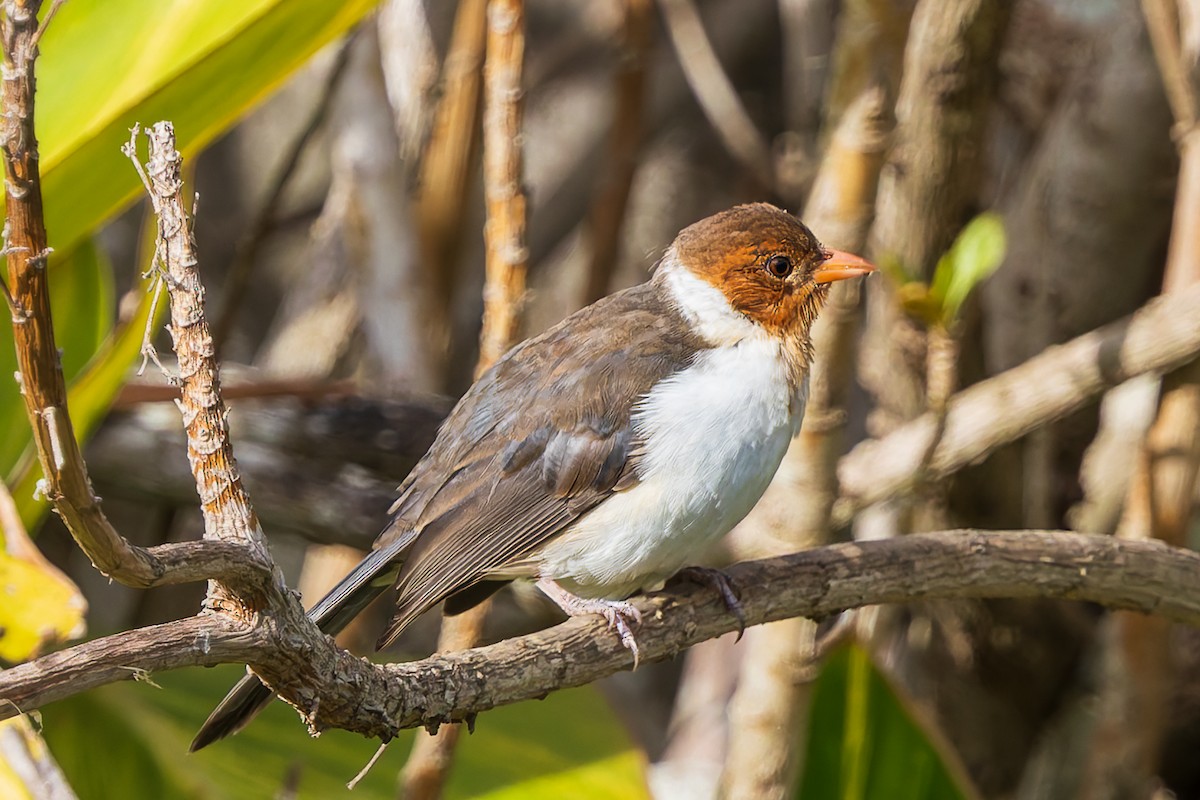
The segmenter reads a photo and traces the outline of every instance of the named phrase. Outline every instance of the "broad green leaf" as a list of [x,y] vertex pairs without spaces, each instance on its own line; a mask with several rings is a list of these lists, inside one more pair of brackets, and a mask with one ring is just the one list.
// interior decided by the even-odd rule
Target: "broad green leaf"
[[[24,661],[40,653],[45,647],[83,635],[86,603],[74,583],[46,560],[28,538],[24,529],[15,523],[6,523],[0,529],[0,622],[0,661],[11,663]],[[4,487],[0,487],[0,501],[5,507],[0,519],[12,520],[15,510],[12,499]]]
[[1002,219],[998,214],[987,212],[976,217],[966,225],[949,250],[939,261],[934,274],[931,292],[941,306],[941,323],[948,325],[955,321],[962,306],[971,291],[994,272],[1001,265],[1006,249],[1006,239]]
[[861,647],[852,644],[836,650],[825,663],[814,687],[805,759],[798,798],[821,798],[827,800],[964,800],[978,796],[967,781],[953,754],[917,719]]
[[[189,669],[153,676],[162,690],[141,682],[112,685],[43,709],[44,736],[82,800],[201,797],[213,800],[255,800],[276,796],[287,781],[294,781],[297,798],[347,798],[351,800],[393,800],[397,775],[410,749],[413,734],[407,731],[389,745],[383,756],[352,793],[344,787],[374,754],[379,742],[341,731],[328,731],[312,739],[293,710],[276,702],[234,739],[217,743],[194,755],[185,754],[189,740],[217,700],[242,673],[240,666],[210,669]],[[646,797],[641,756],[594,687],[586,687],[553,694],[544,701],[532,701],[487,712],[478,717],[476,734],[462,737],[446,798],[493,798],[632,800]],[[97,760],[126,760],[126,750],[114,757],[105,746],[114,737],[139,750],[127,758],[142,766],[112,774],[96,769]],[[103,785],[93,777],[104,772]]]
[[143,191],[138,178],[120,149],[134,123],[150,124],[165,119],[174,122],[180,150],[188,157],[226,130],[321,47],[347,31],[379,0],[71,0],[62,7],[43,40],[38,68],[37,130],[39,139],[47,226],[52,247],[66,252]]

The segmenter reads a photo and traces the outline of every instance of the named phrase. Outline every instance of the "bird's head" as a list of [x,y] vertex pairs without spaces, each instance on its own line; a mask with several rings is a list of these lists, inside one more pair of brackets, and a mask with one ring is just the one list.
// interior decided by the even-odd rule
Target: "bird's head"
[[699,221],[679,232],[672,248],[678,265],[720,292],[734,310],[772,335],[784,338],[805,338],[833,282],[871,273],[876,268],[858,256],[823,247],[809,229],[789,213],[765,202],[738,206]]

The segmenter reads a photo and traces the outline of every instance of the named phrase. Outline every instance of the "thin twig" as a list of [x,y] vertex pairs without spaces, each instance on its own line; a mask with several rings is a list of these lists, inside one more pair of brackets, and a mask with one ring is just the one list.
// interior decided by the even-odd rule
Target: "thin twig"
[[750,171],[763,187],[773,188],[775,184],[773,160],[769,145],[745,110],[731,81],[725,73],[706,33],[699,12],[692,0],[660,0],[663,18],[688,83],[708,119],[731,154]]
[[[174,129],[170,122],[158,122],[146,131],[150,146],[146,168],[150,184],[150,196],[159,223],[156,259],[169,293],[171,310],[170,330],[178,362],[180,389],[179,406],[187,433],[189,460],[200,498],[206,540],[232,543],[258,552],[261,563],[272,563],[249,499],[244,491],[229,439],[226,408],[220,393],[220,378],[211,335],[204,313],[204,290],[196,269],[198,258],[183,196],[182,159],[175,147]],[[214,582],[209,588],[209,603],[215,606],[241,608],[263,599]]]

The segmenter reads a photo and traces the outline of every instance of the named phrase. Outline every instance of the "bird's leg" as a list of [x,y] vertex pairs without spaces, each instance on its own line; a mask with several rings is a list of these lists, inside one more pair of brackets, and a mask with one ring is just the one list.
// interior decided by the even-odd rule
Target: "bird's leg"
[[696,566],[682,568],[676,576],[698,583],[710,586],[719,593],[728,611],[738,620],[739,626],[737,641],[741,639],[746,626],[746,621],[743,607],[727,575],[720,570],[712,568]]
[[538,588],[564,612],[571,617],[589,614],[599,614],[607,620],[609,627],[616,630],[623,646],[630,650],[633,655],[635,670],[639,661],[639,649],[632,631],[631,624],[638,626],[641,622],[641,614],[633,604],[626,601],[581,598],[564,589],[552,579],[543,577],[537,581]]

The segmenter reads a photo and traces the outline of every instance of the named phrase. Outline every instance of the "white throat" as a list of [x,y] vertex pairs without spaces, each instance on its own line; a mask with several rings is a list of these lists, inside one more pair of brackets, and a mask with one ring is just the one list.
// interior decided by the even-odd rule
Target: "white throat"
[[674,304],[695,331],[715,346],[727,346],[736,344],[748,338],[766,335],[764,330],[734,308],[719,289],[696,275],[681,264],[673,247],[665,253],[658,267],[658,273]]

